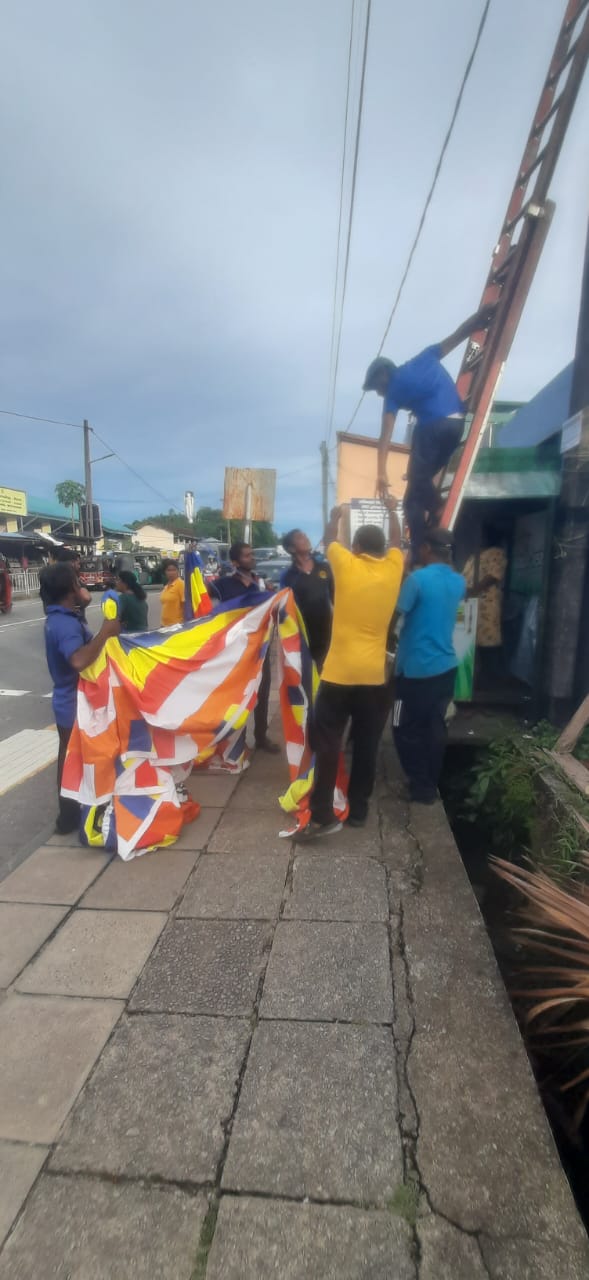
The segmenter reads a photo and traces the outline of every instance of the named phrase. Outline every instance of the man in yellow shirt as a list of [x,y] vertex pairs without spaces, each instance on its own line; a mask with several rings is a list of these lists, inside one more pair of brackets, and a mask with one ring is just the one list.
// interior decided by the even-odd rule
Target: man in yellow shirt
[[387,712],[386,657],[387,634],[399,593],[404,565],[400,544],[400,529],[392,499],[389,504],[390,548],[387,552],[383,531],[376,526],[366,525],[356,533],[351,553],[336,541],[341,509],[334,507],[325,535],[325,545],[335,584],[335,595],[331,642],[325,662],[315,705],[312,744],[315,751],[315,778],[311,801],[311,821],[296,837],[302,842],[336,832],[342,826],[334,817],[333,802],[339,757],[347,721],[351,719],[353,749],[349,788],[349,825],[360,827],[365,823],[375,778],[378,747]]
[[180,578],[177,561],[167,561],[164,566],[164,571],[166,579],[166,585],[160,595],[161,605],[161,627],[184,623],[184,611],[185,589],[184,581]]

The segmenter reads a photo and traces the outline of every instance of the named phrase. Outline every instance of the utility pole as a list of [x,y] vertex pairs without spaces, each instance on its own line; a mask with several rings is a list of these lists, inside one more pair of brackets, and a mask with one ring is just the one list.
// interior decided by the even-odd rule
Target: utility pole
[[328,452],[327,443],[323,440],[320,445],[321,463],[322,497],[322,506],[323,528],[327,527],[329,511],[329,500],[328,489],[329,479]]
[[90,450],[90,429],[88,420],[84,420],[83,425],[84,449],[85,502],[87,515],[87,534],[92,545],[94,541],[93,515],[92,476]]

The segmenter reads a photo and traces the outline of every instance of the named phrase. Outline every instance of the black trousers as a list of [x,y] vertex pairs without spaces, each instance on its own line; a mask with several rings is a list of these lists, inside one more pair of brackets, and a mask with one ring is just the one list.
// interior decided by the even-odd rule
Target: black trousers
[[439,492],[433,482],[434,476],[447,465],[461,439],[464,427],[464,418],[445,418],[423,424],[417,424],[413,433],[408,472],[408,482],[404,500],[405,517],[410,531],[412,552],[416,556],[425,534],[427,513],[435,512],[440,504]]
[[69,740],[72,730],[71,726],[56,726],[59,737],[59,745],[57,767],[58,815],[56,830],[61,834],[66,834],[78,829],[80,818],[80,806],[76,800],[61,796],[61,788],[62,778]]
[[255,741],[258,745],[264,741],[267,735],[268,725],[269,701],[271,686],[271,649],[269,645],[263,664],[262,676],[258,692],[258,699],[254,711],[254,733]]
[[315,778],[311,801],[311,814],[314,821],[323,824],[334,821],[333,796],[344,733],[348,719],[352,721],[352,764],[349,785],[350,818],[365,819],[368,809],[368,803],[374,787],[378,746],[387,715],[387,689],[386,685],[370,686],[347,686],[321,681],[314,708],[312,737],[311,741],[315,754]]
[[456,672],[454,668],[440,675],[421,679],[398,676],[395,682],[395,697],[392,720],[394,741],[403,770],[408,777],[411,796],[417,800],[435,799],[447,742],[447,729],[445,715],[453,694]]

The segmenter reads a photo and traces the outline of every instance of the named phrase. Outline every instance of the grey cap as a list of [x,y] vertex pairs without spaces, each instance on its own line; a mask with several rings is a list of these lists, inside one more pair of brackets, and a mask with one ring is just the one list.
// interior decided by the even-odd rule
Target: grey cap
[[363,386],[364,393],[375,389],[375,380],[379,380],[382,373],[392,374],[396,367],[390,359],[378,355],[369,366],[367,370]]

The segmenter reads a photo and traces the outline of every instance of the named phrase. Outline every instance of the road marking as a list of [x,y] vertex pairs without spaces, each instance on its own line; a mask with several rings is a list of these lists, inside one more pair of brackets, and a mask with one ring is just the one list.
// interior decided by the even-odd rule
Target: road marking
[[0,696],[17,697],[25,696],[30,692],[29,690],[9,689],[0,689]]
[[0,742],[0,796],[39,772],[57,759],[59,742],[56,730],[53,726],[39,730],[23,730]]
[[[37,623],[45,621],[45,614],[37,615],[34,618],[6,623],[0,625],[0,631],[8,630],[17,627],[28,625],[33,625]],[[86,611],[100,607],[100,602],[94,602],[87,606],[86,607]]]

